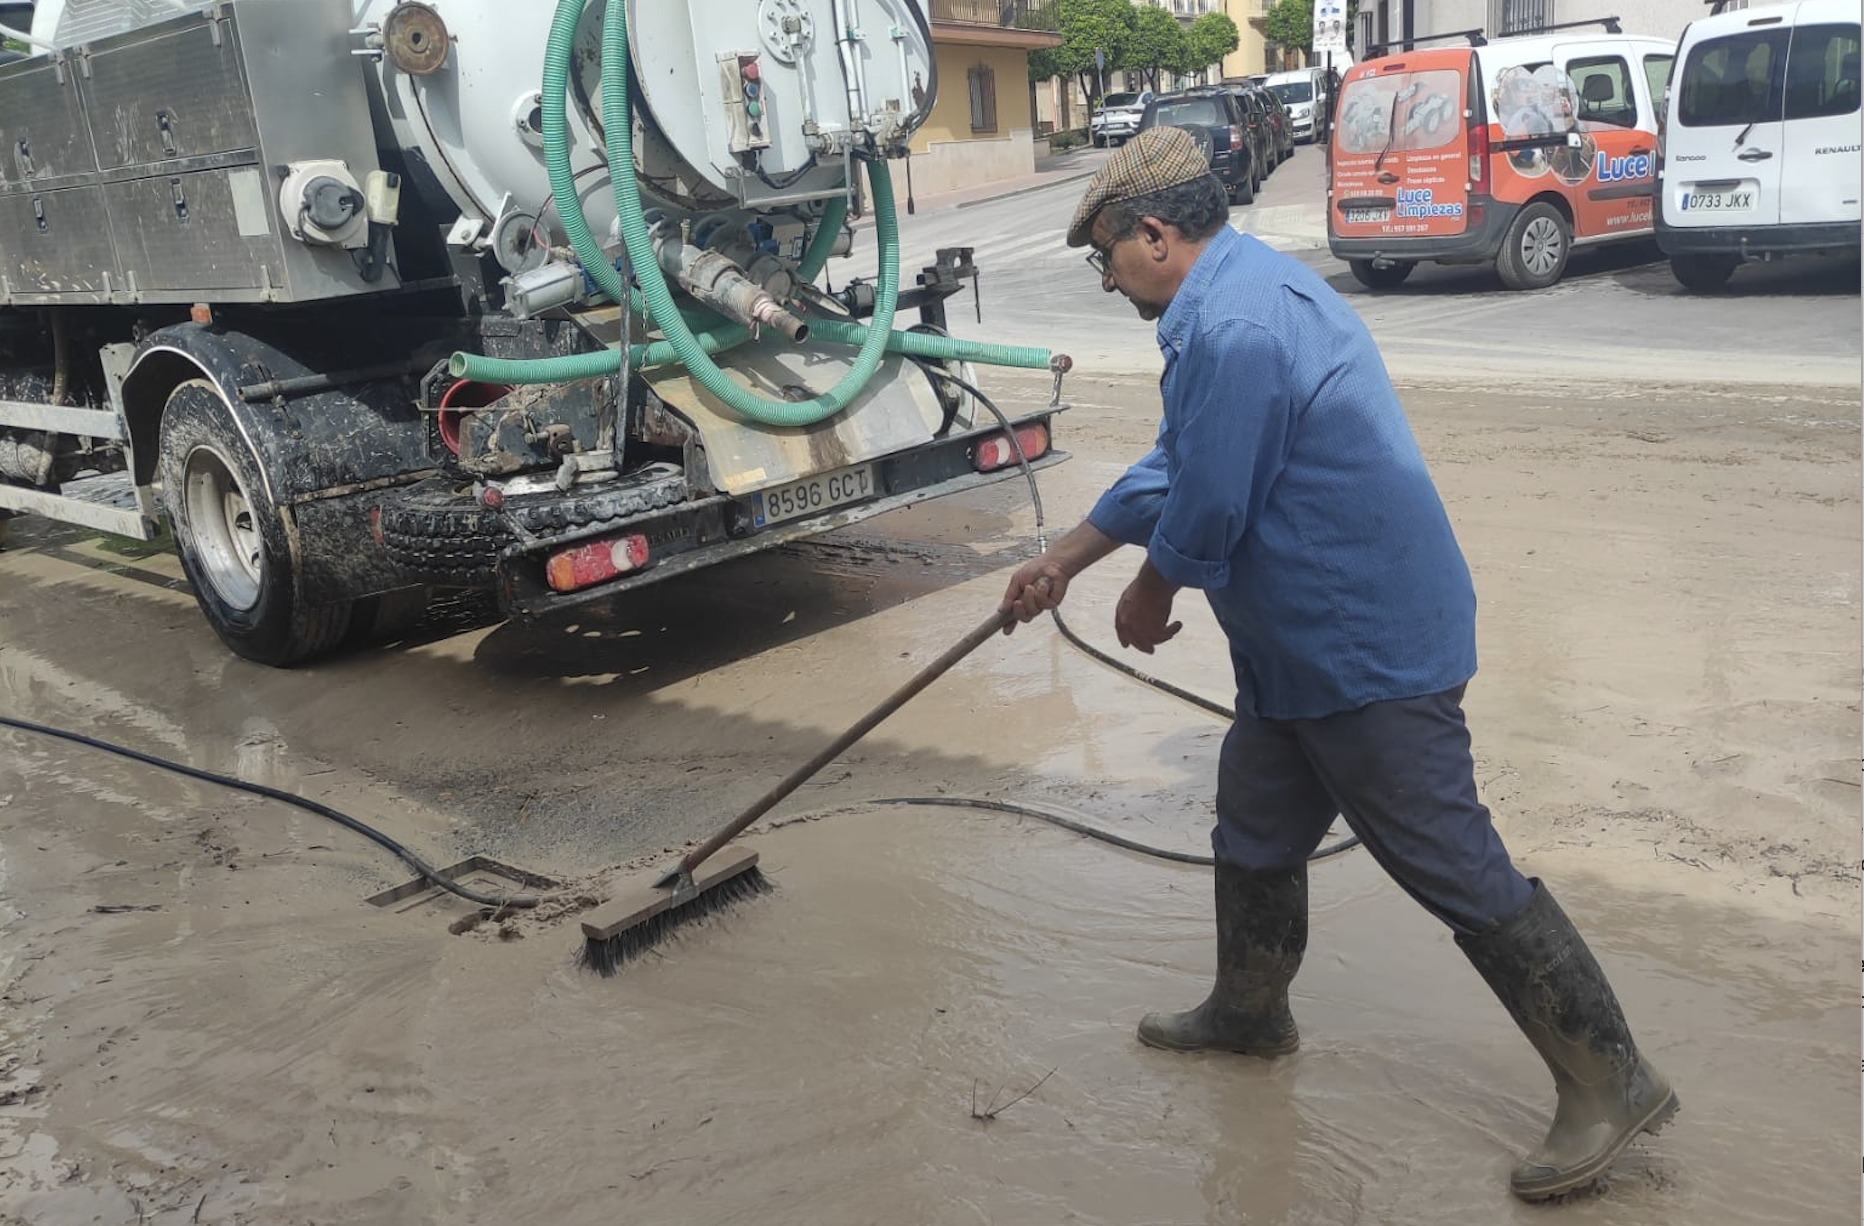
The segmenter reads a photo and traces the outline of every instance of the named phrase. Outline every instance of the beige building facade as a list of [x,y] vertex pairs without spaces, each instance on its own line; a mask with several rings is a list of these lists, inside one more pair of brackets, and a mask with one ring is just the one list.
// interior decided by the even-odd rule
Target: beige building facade
[[927,0],[937,77],[937,95],[930,117],[913,138],[911,172],[914,193],[935,194],[1033,173],[1036,150],[1035,94],[1028,79],[1028,51],[1061,45],[1059,34],[1037,28],[1052,16],[1053,0]]

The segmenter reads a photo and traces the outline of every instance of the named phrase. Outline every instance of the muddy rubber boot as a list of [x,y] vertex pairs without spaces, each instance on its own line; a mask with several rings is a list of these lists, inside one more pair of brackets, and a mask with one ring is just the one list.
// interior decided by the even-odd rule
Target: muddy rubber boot
[[1288,988],[1302,960],[1308,935],[1306,865],[1284,870],[1258,871],[1219,862],[1215,867],[1217,966],[1215,985],[1205,1003],[1184,1013],[1149,1013],[1138,1026],[1138,1039],[1149,1046],[1177,1051],[1222,1050],[1267,1057],[1289,1054],[1298,1048],[1298,1034],[1288,1003]]
[[1518,915],[1479,937],[1456,936],[1457,942],[1546,1063],[1557,1086],[1557,1107],[1551,1128],[1541,1147],[1512,1169],[1511,1186],[1525,1200],[1540,1200],[1589,1185],[1601,1177],[1636,1135],[1656,1132],[1677,1112],[1679,1101],[1664,1076],[1639,1054],[1616,997],[1587,945],[1550,893],[1535,879],[1531,901]]

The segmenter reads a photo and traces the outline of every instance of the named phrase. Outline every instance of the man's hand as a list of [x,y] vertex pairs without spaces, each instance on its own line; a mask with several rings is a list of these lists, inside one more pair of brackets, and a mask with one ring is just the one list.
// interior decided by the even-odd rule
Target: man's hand
[[1116,607],[1115,628],[1120,644],[1151,655],[1157,646],[1172,639],[1181,630],[1182,622],[1169,622],[1173,600],[1178,589],[1163,578],[1148,561],[1142,565],[1138,574],[1124,591]]
[[1038,557],[1020,566],[1013,575],[999,609],[1000,613],[1013,616],[1002,631],[1008,635],[1020,624],[1059,607],[1066,594],[1071,578],[1119,547],[1119,542],[1105,535],[1090,522],[1083,522]]
[[1030,621],[1042,613],[1059,607],[1067,591],[1069,576],[1049,554],[1045,554],[1020,566],[1011,579],[998,612],[1013,614],[1013,619],[1004,626],[1003,634],[1011,634],[1018,624]]

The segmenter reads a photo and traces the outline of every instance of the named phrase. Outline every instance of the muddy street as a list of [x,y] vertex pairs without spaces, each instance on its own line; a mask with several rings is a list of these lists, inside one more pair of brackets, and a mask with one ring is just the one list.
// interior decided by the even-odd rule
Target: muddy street
[[[1845,1221],[1856,1202],[1856,1018],[1860,469],[1856,388],[1535,383],[1501,391],[1446,379],[1399,387],[1476,577],[1482,664],[1467,698],[1484,798],[1523,868],[1552,882],[1608,968],[1643,1044],[1675,1081],[1684,1110],[1661,1136],[1636,1143],[1607,1187],[1549,1211],[1508,1195],[1508,1165],[1541,1137],[1553,1099],[1544,1069],[1444,931],[1353,850],[1314,866],[1312,945],[1292,994],[1305,1046],[1289,1061],[1164,1054],[1133,1040],[1142,1013],[1196,1003],[1211,968],[1209,871],[1123,851],[1024,816],[878,800],[973,797],[1042,805],[1162,849],[1206,853],[1219,719],[1104,668],[1041,622],[987,645],[783,805],[751,837],[778,890],[694,929],[610,981],[577,970],[575,904],[477,921],[469,904],[421,891],[375,906],[412,873],[383,850],[307,812],[28,733],[0,729],[0,1219],[37,1223],[907,1222],[984,1223],[1681,1223]],[[598,898],[617,867],[707,834],[987,614],[1039,531],[1025,486],[1012,481],[635,593],[555,623],[510,625],[480,601],[444,601],[403,641],[293,671],[265,670],[230,656],[202,622],[173,557],[38,521],[19,521],[0,560],[0,711],[303,795],[366,820],[443,867],[485,856],[473,880],[509,889],[501,864]],[[1059,435],[1072,460],[1041,475],[1045,530],[1064,532],[1157,429],[1155,380],[1082,372]],[[1201,603],[1182,601],[1185,632],[1140,667],[1223,703],[1232,698],[1219,634]],[[1079,580],[1065,612],[1078,634],[1116,654],[1110,611],[1136,560],[1121,553]],[[1003,374],[992,386],[1035,397],[1044,385]]]

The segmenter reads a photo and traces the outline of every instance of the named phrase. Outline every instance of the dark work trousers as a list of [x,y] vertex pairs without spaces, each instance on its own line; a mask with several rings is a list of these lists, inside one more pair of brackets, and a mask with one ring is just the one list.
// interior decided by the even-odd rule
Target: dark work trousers
[[1532,887],[1513,865],[1476,791],[1469,735],[1461,705],[1461,686],[1433,696],[1375,703],[1361,709],[1312,720],[1268,720],[1238,715],[1220,753],[1213,851],[1219,860],[1254,869],[1288,868],[1302,862],[1317,847],[1336,815],[1342,816],[1380,866],[1414,899],[1457,932],[1476,935],[1517,914],[1527,905]]

